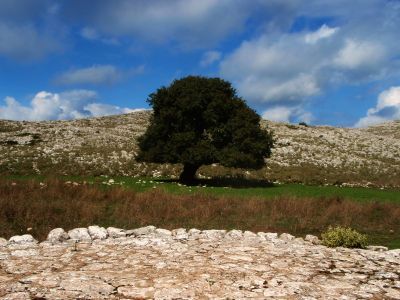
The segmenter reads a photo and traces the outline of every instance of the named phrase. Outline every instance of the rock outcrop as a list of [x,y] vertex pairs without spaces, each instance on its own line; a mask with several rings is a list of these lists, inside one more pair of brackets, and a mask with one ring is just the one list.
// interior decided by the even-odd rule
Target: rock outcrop
[[316,237],[308,236],[307,241],[285,234],[243,232],[238,230],[225,231],[219,230],[176,229],[171,231],[150,226],[132,230],[113,228],[106,230],[108,237],[103,239],[105,231],[100,226],[85,230],[81,228],[69,231],[67,240],[64,230],[52,231],[47,241],[37,243],[27,236],[13,237],[6,243],[0,243],[0,299],[169,299],[197,299],[202,298],[221,299],[268,298],[291,299],[400,299],[400,250],[387,250],[383,248],[370,248],[378,251],[357,249],[329,248],[320,245]]
[[[132,176],[177,176],[180,172],[180,166],[164,164],[160,165],[140,163],[135,161],[137,153],[137,138],[144,133],[149,123],[151,111],[140,111],[123,115],[67,121],[21,122],[0,120],[0,174],[87,175]],[[227,170],[217,165],[200,168],[199,172],[204,176],[219,175],[231,172],[252,178],[275,180],[283,182],[300,182],[322,184],[337,184],[388,187],[400,187],[400,121],[394,121],[366,128],[341,128],[326,126],[303,126],[262,120],[262,126],[266,126],[274,132],[276,143],[266,167],[259,171]]]

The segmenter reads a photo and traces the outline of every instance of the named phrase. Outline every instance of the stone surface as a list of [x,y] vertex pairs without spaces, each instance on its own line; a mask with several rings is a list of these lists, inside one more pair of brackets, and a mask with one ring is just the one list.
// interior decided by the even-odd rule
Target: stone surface
[[117,238],[126,237],[127,234],[126,234],[125,230],[118,228],[112,227],[108,227],[107,230],[108,235],[112,238]]
[[108,237],[108,233],[106,229],[103,227],[101,227],[96,225],[94,226],[89,226],[88,229],[89,234],[93,240],[100,239],[100,240],[105,239]]
[[388,251],[388,248],[384,246],[380,246],[370,245],[371,246],[367,246],[368,251],[369,250],[376,251],[384,252],[382,251]]
[[31,236],[33,235],[27,234],[23,234],[25,235],[15,236],[14,236],[9,239],[9,243],[12,244],[18,244],[33,243],[37,243],[37,241]]
[[80,241],[90,241],[92,240],[91,236],[90,236],[87,228],[76,228],[69,231],[68,232],[70,239]]
[[3,246],[7,245],[8,241],[6,239],[2,238],[0,238],[0,247]]
[[0,299],[217,299],[400,299],[400,250],[379,251],[339,248],[330,248],[283,235],[279,238],[276,234],[243,232],[237,230],[225,231],[205,231],[178,229],[173,231],[157,229],[150,233],[116,238],[98,239],[93,243],[79,242],[75,244],[68,241],[61,243],[10,243],[0,248]]
[[306,241],[310,242],[315,245],[321,244],[321,242],[317,236],[311,235],[306,235],[304,239]]
[[65,232],[63,228],[57,228],[50,231],[47,237],[47,241],[54,243],[61,242],[62,242],[69,239],[69,235]]

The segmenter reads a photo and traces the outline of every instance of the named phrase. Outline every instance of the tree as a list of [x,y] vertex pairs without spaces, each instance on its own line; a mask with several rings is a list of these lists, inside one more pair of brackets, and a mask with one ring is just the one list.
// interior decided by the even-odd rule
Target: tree
[[215,163],[228,167],[258,169],[265,165],[264,158],[269,157],[273,146],[273,139],[271,133],[260,128],[260,117],[255,111],[249,108],[232,87],[230,83],[218,78],[210,78],[195,76],[189,76],[175,81],[168,87],[161,87],[154,93],[150,95],[147,101],[153,109],[150,125],[144,135],[139,138],[139,148],[138,161],[160,163],[183,163],[183,170],[180,176],[180,182],[189,183],[194,181],[196,172],[200,166]]

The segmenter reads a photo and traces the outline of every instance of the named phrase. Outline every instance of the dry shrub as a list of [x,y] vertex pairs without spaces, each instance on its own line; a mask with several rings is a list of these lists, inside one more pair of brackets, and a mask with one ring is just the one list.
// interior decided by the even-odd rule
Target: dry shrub
[[72,228],[97,224],[103,226],[113,226],[125,228],[132,228],[150,225],[171,229],[180,227],[206,229],[216,228],[223,229],[237,229],[257,231],[289,232],[293,234],[320,233],[331,225],[339,225],[354,228],[363,232],[376,234],[385,233],[391,230],[397,235],[400,231],[400,205],[388,202],[359,202],[336,198],[312,198],[278,197],[273,200],[218,197],[203,194],[183,195],[174,195],[158,189],[142,193],[120,187],[110,188],[86,185],[70,186],[61,181],[47,181],[43,187],[36,182],[19,182],[13,186],[11,181],[1,180],[0,185],[0,236],[6,237],[27,232],[27,228],[33,228],[30,232],[39,239],[44,239],[49,231],[57,226],[67,230]]

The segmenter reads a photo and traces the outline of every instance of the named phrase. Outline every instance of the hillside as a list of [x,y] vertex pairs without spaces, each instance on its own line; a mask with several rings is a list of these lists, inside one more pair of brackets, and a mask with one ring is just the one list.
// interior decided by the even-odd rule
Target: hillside
[[[134,159],[137,151],[136,138],[144,132],[149,123],[150,111],[141,111],[128,114],[96,118],[66,121],[26,122],[0,120],[0,175],[26,175],[30,174],[137,176],[147,175],[154,176],[177,175],[180,171],[180,166],[137,163]],[[259,171],[229,170],[217,165],[200,168],[200,176],[223,175],[242,175],[253,178],[263,178],[273,181],[326,184],[371,185],[385,187],[400,187],[400,121],[396,121],[361,129],[314,126],[310,127],[263,121],[262,125],[273,130],[276,141],[276,146],[266,167]]]

